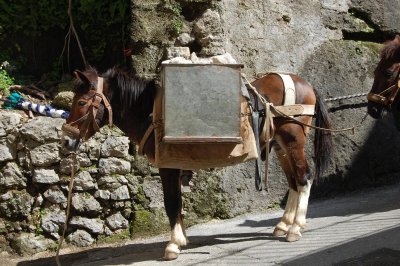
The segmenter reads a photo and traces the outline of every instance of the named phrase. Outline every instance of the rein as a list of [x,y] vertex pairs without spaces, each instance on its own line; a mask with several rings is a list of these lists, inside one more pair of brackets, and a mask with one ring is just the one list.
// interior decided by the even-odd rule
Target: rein
[[68,189],[67,203],[66,212],[66,216],[65,221],[63,227],[63,232],[59,240],[59,241],[56,252],[56,262],[58,266],[61,266],[61,263],[59,259],[59,253],[63,243],[67,229],[68,224],[68,220],[70,212],[71,203],[73,186],[74,183],[75,171],[77,164],[77,156],[75,152],[72,155],[72,167],[70,179]]
[[[91,97],[88,101],[89,105],[88,111],[85,115],[78,119],[67,124],[67,123],[63,124],[62,131],[78,139],[86,139],[87,132],[91,125],[96,132],[100,131],[100,128],[96,120],[96,116],[101,103],[102,101],[108,110],[109,119],[108,117],[109,126],[112,127],[113,123],[112,116],[112,109],[110,104],[107,98],[103,93],[103,86],[104,80],[102,77],[98,77],[97,82],[97,88],[91,88],[90,90],[94,91]],[[80,129],[73,126],[76,123],[83,121]]]
[[[96,115],[101,102],[103,101],[105,106],[108,110],[109,114],[109,122],[110,128],[112,125],[112,109],[110,104],[106,97],[103,93],[103,78],[98,77],[98,83],[94,93],[90,100],[87,101],[91,103],[90,104],[88,113],[76,120],[67,124],[63,124],[62,131],[75,137],[81,139],[85,137],[91,123],[95,131],[99,131],[100,129],[96,121]],[[63,232],[59,240],[56,253],[56,262],[58,266],[62,266],[59,258],[59,254],[64,240],[68,225],[68,220],[70,212],[72,195],[75,173],[77,162],[77,157],[76,152],[72,152],[72,167],[68,190],[65,222],[63,228]],[[79,122],[83,121],[83,128],[79,129],[73,126]]]
[[352,131],[352,134],[356,133],[355,132],[356,127],[359,127],[365,120],[368,115],[368,114],[365,115],[359,124],[355,125],[352,127],[337,129],[332,129],[319,127],[311,125],[301,122],[290,116],[280,111],[275,107],[271,105],[271,109],[272,109],[276,112],[281,116],[293,121],[294,122],[303,126],[311,128],[317,130],[333,132],[337,132]]

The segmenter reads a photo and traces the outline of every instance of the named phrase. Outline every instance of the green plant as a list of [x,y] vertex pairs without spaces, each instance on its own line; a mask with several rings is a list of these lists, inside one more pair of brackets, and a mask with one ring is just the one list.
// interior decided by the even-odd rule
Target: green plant
[[[64,65],[58,64],[56,69],[54,69],[60,57],[65,36],[69,29],[68,1],[36,0],[15,1],[9,0],[0,0],[0,8],[2,12],[0,18],[0,61],[3,54],[8,58],[14,58],[14,65],[19,70],[32,63],[32,55],[40,51],[40,47],[47,47],[39,42],[53,40],[52,45],[61,45],[52,47],[52,51],[60,51],[57,57],[48,58],[50,68],[60,77],[59,71],[69,72],[69,69],[62,68]],[[99,66],[107,57],[112,57],[112,64],[123,64],[127,62],[122,50],[128,45],[129,38],[126,38],[130,23],[131,0],[100,1],[90,0],[73,1],[72,12],[75,27],[80,38],[86,58],[89,64]],[[62,58],[64,63],[74,55],[69,55],[67,51]],[[73,52],[73,47],[67,47]]]
[[164,11],[168,12],[172,15],[171,22],[168,28],[171,34],[176,35],[177,35],[182,32],[181,31],[183,27],[183,21],[181,17],[182,9],[181,5],[172,0],[163,0],[161,4]]
[[130,222],[129,229],[131,237],[132,238],[155,235],[162,233],[167,232],[169,228],[169,224],[163,210],[161,209],[155,209],[151,210],[135,210],[133,219]]
[[181,31],[183,26],[183,24],[182,20],[178,19],[174,19],[171,23],[171,24],[170,28],[173,33],[177,35],[182,32]]
[[277,210],[281,208],[280,203],[281,202],[274,202],[268,206],[267,209]]
[[109,1],[81,0],[76,8],[74,17],[76,26],[80,28],[80,32],[78,33],[88,45],[86,47],[86,52],[89,52],[88,57],[89,61],[99,61],[104,54],[104,52],[107,46],[116,42],[125,42],[126,29],[129,18],[130,2],[129,0]]
[[176,16],[180,16],[180,15],[182,11],[182,9],[180,5],[176,3],[171,6],[172,13]]
[[7,96],[11,93],[9,91],[9,86],[13,85],[14,83],[14,78],[9,75],[6,70],[2,69],[0,69],[0,93]]
[[97,243],[100,244],[110,244],[119,242],[125,240],[132,238],[128,229],[125,229],[110,236],[100,235],[98,236]]
[[67,10],[67,1],[36,0],[27,0],[17,3],[16,1],[8,0],[0,0],[0,9],[3,11],[0,17],[0,25],[3,33],[18,32],[30,37],[38,36],[43,32],[55,27],[64,28],[68,22],[66,10]]

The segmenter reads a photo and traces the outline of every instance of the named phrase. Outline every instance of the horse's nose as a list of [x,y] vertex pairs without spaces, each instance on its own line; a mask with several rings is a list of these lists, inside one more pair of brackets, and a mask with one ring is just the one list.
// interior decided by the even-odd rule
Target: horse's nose
[[367,108],[368,113],[371,117],[375,119],[379,119],[381,115],[381,109],[376,106],[372,105],[373,106],[368,106],[368,110]]
[[79,140],[72,138],[68,136],[64,136],[61,142],[62,146],[69,151],[76,151],[78,149],[80,142]]

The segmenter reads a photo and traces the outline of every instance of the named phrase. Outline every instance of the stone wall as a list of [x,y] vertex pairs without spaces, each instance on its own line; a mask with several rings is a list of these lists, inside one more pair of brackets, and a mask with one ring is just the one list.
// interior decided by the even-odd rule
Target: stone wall
[[[60,145],[61,135],[61,126],[65,120],[45,117],[39,117],[28,120],[23,113],[0,111],[0,249],[8,251],[10,246],[19,253],[27,254],[54,248],[60,236],[66,218],[65,213],[69,183],[73,162],[73,155],[63,150]],[[77,155],[75,180],[72,194],[71,217],[67,234],[67,242],[79,246],[87,246],[111,237],[126,238],[134,235],[139,236],[147,231],[155,233],[165,230],[167,226],[162,207],[162,192],[157,171],[146,164],[143,159],[135,159],[129,152],[131,147],[128,138],[116,131],[111,132],[105,128],[81,147]]]

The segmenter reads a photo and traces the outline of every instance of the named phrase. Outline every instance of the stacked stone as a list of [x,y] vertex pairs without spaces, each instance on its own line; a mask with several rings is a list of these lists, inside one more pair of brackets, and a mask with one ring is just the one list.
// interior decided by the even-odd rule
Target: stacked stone
[[[50,249],[56,246],[66,220],[65,212],[67,205],[68,186],[72,169],[72,154],[60,147],[61,127],[65,120],[46,117],[38,117],[27,121],[21,113],[0,111],[0,251],[11,251],[10,246],[22,255]],[[77,246],[87,246],[95,243],[97,239],[117,234],[129,235],[128,227],[134,219],[133,210],[142,210],[150,206],[162,207],[161,191],[157,171],[151,171],[147,164],[137,167],[133,156],[129,155],[130,141],[125,135],[108,132],[106,128],[82,145],[77,154],[76,172],[72,194],[71,214],[68,225],[67,242]],[[143,180],[145,175],[156,176],[148,181]],[[139,195],[139,190],[143,191],[143,195]]]

